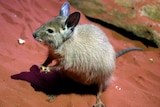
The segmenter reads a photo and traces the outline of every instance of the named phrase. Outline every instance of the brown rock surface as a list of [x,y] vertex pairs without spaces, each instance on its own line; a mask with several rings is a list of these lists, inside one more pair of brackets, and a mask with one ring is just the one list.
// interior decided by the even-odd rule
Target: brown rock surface
[[[32,32],[42,24],[58,14],[60,6],[64,3],[64,1],[54,0],[10,0],[12,1],[0,0],[0,27],[1,25],[0,34],[0,60],[0,107],[68,107],[92,107],[96,100],[96,96],[93,94],[95,90],[95,86],[86,87],[65,78],[56,72],[53,72],[49,74],[39,73],[38,65],[42,63],[46,57],[47,48],[35,41],[32,36]],[[103,102],[109,107],[159,107],[160,105],[160,61],[160,49],[155,48],[151,47],[147,47],[139,41],[133,40],[126,38],[121,35],[98,24],[88,21],[82,13],[80,24],[88,23],[95,24],[101,28],[106,34],[115,48],[116,51],[129,47],[133,47],[135,46],[144,48],[143,52],[136,51],[126,54],[117,59],[117,66],[114,74],[115,80],[111,84],[104,92],[101,97]],[[60,94],[54,101],[50,103],[47,101],[48,97],[44,92],[53,93],[58,93]],[[16,41],[20,38],[24,39],[26,42],[21,45]],[[72,13],[76,9],[71,8]]]
[[138,36],[138,37],[147,39],[148,40],[153,41],[159,48],[160,46],[160,12],[159,14],[160,8],[160,1],[158,0],[133,0],[94,0],[90,1],[84,0],[69,0],[71,4],[79,10],[80,10],[87,16],[91,18],[97,19],[102,21],[124,29],[128,31],[132,32],[136,35],[133,36]]

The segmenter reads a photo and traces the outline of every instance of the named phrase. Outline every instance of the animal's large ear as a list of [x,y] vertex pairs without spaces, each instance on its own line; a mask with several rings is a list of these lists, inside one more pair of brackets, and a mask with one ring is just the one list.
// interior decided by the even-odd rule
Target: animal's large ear
[[80,19],[80,13],[79,12],[75,12],[71,14],[70,14],[67,19],[65,23],[65,26],[66,24],[68,28],[70,28],[74,29],[74,28],[78,23]]
[[69,2],[65,2],[62,6],[60,10],[60,16],[68,16],[70,12],[70,6]]

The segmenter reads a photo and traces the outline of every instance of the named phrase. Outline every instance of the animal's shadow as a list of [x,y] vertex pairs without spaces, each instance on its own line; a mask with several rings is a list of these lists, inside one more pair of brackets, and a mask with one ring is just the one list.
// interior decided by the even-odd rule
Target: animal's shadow
[[89,86],[85,85],[83,85],[72,80],[64,75],[60,72],[59,71],[55,71],[48,73],[40,72],[40,70],[38,66],[34,65],[30,68],[30,71],[20,72],[22,73],[16,74],[11,76],[11,78],[17,80],[21,80],[29,82],[31,85],[35,90],[36,91],[41,91],[47,94],[51,95],[67,94],[71,93],[84,94],[92,94],[96,95],[97,91],[98,90],[97,85],[94,84]]

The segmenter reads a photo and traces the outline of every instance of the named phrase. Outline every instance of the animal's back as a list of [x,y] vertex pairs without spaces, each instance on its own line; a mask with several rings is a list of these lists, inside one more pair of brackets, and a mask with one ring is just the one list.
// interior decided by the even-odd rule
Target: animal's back
[[62,56],[61,63],[65,70],[69,70],[66,72],[65,72],[68,76],[77,81],[82,83],[89,84],[94,83],[98,83],[104,81],[109,78],[111,74],[114,69],[115,65],[115,53],[113,48],[103,31],[102,31],[97,27],[93,25],[89,25],[85,24],[87,25],[80,25],[75,28],[72,36],[59,47],[60,48],[55,51],[58,53]]

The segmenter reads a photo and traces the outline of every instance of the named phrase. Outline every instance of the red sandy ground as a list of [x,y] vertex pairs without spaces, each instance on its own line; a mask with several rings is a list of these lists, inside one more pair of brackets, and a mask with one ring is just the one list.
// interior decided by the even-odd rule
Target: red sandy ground
[[[58,73],[57,76],[48,74],[39,73],[39,69],[34,65],[39,65],[43,62],[46,57],[47,48],[42,45],[34,40],[32,36],[32,32],[42,24],[46,22],[59,13],[59,8],[65,2],[62,0],[11,0],[10,1],[4,0],[0,0],[0,38],[0,60],[0,107],[67,107],[91,107],[96,102],[96,98],[94,94],[81,94],[72,92],[72,88],[79,88],[73,83],[65,83],[62,78],[59,83],[57,77],[61,77]],[[131,52],[124,55],[117,59],[117,66],[114,74],[115,80],[111,84],[104,92],[101,97],[103,102],[109,107],[160,107],[160,49],[149,47],[147,47],[138,41],[130,40],[115,32],[101,26],[97,25],[101,27],[107,35],[114,47],[116,51],[129,47],[133,47],[135,46],[144,48],[143,52],[137,51]],[[59,95],[54,101],[50,103],[47,101],[48,97],[43,91],[52,86],[52,76],[54,76],[54,78],[57,82],[55,86],[62,86],[62,88],[57,89],[63,91],[65,93]],[[82,15],[80,22],[80,24],[89,23],[96,24],[89,21]],[[26,43],[20,46],[17,41],[20,38],[24,39]],[[68,93],[67,91],[66,94],[64,89],[68,89]],[[86,87],[89,91],[93,89]],[[150,58],[152,58],[153,62],[149,61]],[[72,13],[75,9],[71,8]],[[85,87],[79,87],[84,89]]]

